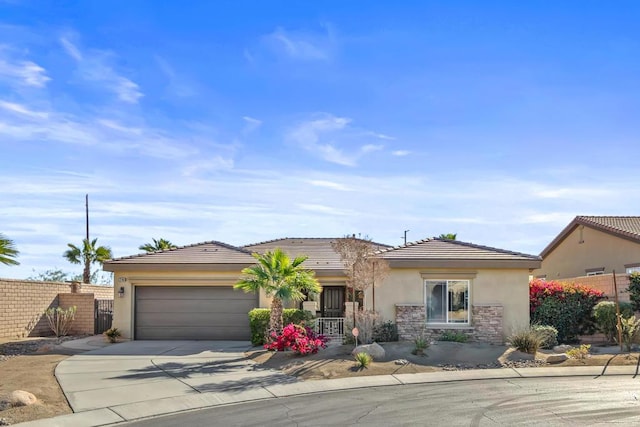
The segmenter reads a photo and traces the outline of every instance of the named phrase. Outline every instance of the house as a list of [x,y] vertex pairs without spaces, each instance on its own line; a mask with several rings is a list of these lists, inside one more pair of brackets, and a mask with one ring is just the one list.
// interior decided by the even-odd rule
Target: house
[[[293,256],[308,255],[303,266],[314,270],[323,288],[317,312],[318,324],[342,326],[349,307],[343,267],[339,255],[332,249],[332,238],[285,238],[239,247],[213,241],[152,253],[114,259],[104,264],[105,270],[114,272],[116,298],[114,306],[114,326],[121,330],[126,339],[250,339],[247,312],[256,307],[269,307],[270,302],[266,295],[247,294],[233,289],[244,268],[255,263],[252,253],[263,253],[278,247]],[[373,250],[390,264],[390,273],[383,282],[359,295],[365,309],[375,306],[385,319],[397,322],[401,337],[408,339],[426,328],[429,334],[451,329],[463,332],[480,341],[501,342],[513,328],[529,324],[528,277],[533,269],[540,267],[540,257],[456,241],[432,238],[397,247],[373,243]]]
[[634,271],[640,271],[640,216],[578,216],[566,226],[541,253],[542,261],[541,268],[534,271],[533,275],[537,278],[552,280],[609,274],[614,271],[618,274],[630,273]]

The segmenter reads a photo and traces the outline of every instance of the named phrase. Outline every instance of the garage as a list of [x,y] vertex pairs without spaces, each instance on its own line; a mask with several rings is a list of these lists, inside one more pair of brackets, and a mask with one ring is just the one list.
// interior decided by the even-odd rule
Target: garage
[[136,286],[135,291],[135,340],[142,340],[250,340],[250,330],[247,312],[258,306],[257,295],[234,290],[231,286],[212,287],[208,286]]

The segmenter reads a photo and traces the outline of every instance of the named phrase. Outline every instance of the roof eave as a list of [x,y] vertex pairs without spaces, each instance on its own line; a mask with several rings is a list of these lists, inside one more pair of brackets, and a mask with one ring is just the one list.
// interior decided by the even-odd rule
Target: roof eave
[[541,259],[521,260],[505,260],[485,259],[481,260],[467,259],[461,259],[457,260],[449,259],[387,259],[391,268],[474,268],[497,269],[536,269],[541,267]]

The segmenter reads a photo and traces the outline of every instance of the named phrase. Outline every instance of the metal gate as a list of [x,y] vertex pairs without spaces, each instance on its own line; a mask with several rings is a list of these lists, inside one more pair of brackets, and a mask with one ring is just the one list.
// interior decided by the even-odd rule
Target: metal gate
[[105,300],[100,300],[96,299],[94,302],[94,334],[102,334],[112,326],[113,312],[113,299]]

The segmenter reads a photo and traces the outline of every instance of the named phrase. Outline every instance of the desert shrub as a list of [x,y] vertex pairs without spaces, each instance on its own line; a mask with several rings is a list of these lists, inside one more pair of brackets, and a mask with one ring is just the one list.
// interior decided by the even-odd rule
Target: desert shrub
[[508,339],[508,342],[519,351],[531,354],[535,354],[540,347],[542,346],[543,340],[542,336],[532,329],[530,328],[524,328],[514,332]]
[[368,368],[372,362],[373,361],[373,357],[367,353],[365,352],[360,352],[355,355],[355,360],[357,364],[357,367],[361,369]]
[[634,272],[629,275],[629,285],[627,290],[630,294],[630,298],[634,311],[640,311],[640,272]]
[[[356,326],[359,332],[358,339],[358,344],[371,344],[374,340],[374,330],[375,326],[379,321],[380,317],[380,313],[370,310],[360,310],[356,312]],[[353,328],[353,316],[349,316],[345,319],[344,328],[344,344],[352,344],[356,342],[351,332]]]
[[[267,332],[269,326],[270,316],[270,309],[258,308],[252,310],[248,313],[249,317],[251,333],[251,341],[253,345],[262,345],[266,342]],[[313,319],[313,315],[303,310],[295,309],[283,309],[283,324],[287,324],[292,323],[297,325],[301,325],[305,324]]]
[[397,325],[393,321],[389,320],[381,323],[377,323],[374,327],[373,332],[373,341],[378,342],[389,342],[398,341],[399,337],[398,336]]
[[571,349],[566,352],[567,356],[573,359],[579,359],[581,360],[586,358],[589,356],[591,345],[589,344],[583,344],[578,347],[574,348]]
[[627,351],[631,351],[631,346],[640,331],[640,319],[636,319],[635,315],[627,318],[621,316],[620,321],[620,326],[622,341],[626,347]]
[[75,316],[77,309],[76,305],[67,309],[59,308],[61,307],[47,309],[44,313],[51,329],[57,337],[63,336],[67,335]]
[[593,316],[593,306],[604,297],[604,292],[580,284],[538,280],[533,280],[530,284],[530,301],[531,323],[549,325],[555,327],[558,332],[558,342],[577,342],[579,335],[589,335],[595,332],[595,320]]
[[[595,306],[593,311],[597,329],[604,334],[609,342],[617,341],[617,317],[615,303],[610,301],[601,301]],[[619,302],[620,313],[623,318],[628,318],[634,315],[632,304],[627,302]]]
[[283,328],[283,332],[279,335],[272,331],[271,337],[272,341],[263,347],[269,350],[284,351],[289,349],[299,355],[315,354],[322,348],[326,348],[327,338],[322,335],[316,335],[311,327],[298,325],[291,323]]
[[558,344],[557,335],[558,337],[558,332],[556,328],[552,326],[544,325],[532,325],[531,329],[540,336],[542,340],[541,344],[541,348],[550,349]]
[[414,339],[414,349],[412,350],[412,354],[416,355],[420,355],[424,354],[424,350],[426,350],[430,345],[428,339],[423,336],[415,336]]
[[107,329],[104,333],[104,334],[111,343],[116,343],[118,338],[121,336],[121,332],[117,329],[119,328],[111,327],[113,328]]
[[462,332],[454,331],[443,331],[438,339],[440,341],[456,342],[461,343],[466,343],[469,339],[468,335]]

